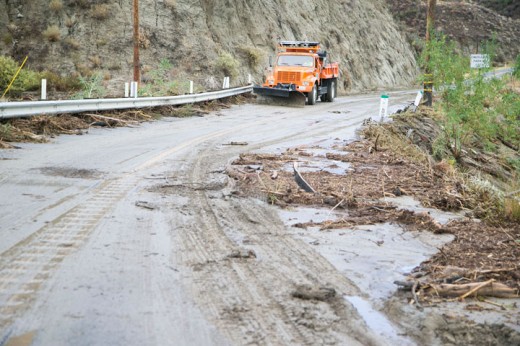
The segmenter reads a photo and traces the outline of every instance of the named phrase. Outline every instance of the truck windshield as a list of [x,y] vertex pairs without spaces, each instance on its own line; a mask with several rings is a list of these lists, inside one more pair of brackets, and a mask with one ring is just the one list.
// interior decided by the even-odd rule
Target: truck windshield
[[314,63],[314,59],[312,56],[298,55],[283,55],[279,56],[277,65],[280,66],[296,66],[313,67]]

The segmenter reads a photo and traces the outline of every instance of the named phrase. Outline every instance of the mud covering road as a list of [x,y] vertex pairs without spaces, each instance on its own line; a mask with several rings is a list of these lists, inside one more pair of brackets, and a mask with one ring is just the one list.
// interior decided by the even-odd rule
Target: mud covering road
[[[378,115],[379,94],[338,98],[335,103],[319,103],[315,106],[298,109],[253,105],[241,105],[203,117],[165,120],[144,124],[137,128],[96,129],[83,136],[60,136],[48,144],[22,144],[22,149],[0,151],[0,345],[137,345],[340,344],[357,345],[414,344],[405,331],[397,330],[376,310],[367,318],[359,298],[368,296],[349,275],[355,275],[355,267],[340,268],[284,223],[277,209],[258,199],[237,197],[232,182],[226,174],[226,166],[242,152],[277,152],[312,141],[355,138],[355,129],[368,117]],[[397,93],[391,98],[395,105],[413,99],[413,95]],[[434,244],[423,255],[434,254]],[[384,321],[374,325],[374,315]],[[381,325],[391,332],[381,333]],[[361,250],[373,251],[364,245]]]

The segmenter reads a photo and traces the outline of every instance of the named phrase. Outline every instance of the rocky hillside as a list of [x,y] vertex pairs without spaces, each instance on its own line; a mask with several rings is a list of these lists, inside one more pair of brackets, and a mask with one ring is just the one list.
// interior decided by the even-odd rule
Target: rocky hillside
[[[436,29],[443,32],[450,38],[458,42],[460,48],[467,53],[477,53],[484,42],[495,38],[497,44],[496,59],[498,63],[514,60],[520,52],[520,0],[477,0],[471,1],[449,0],[447,1],[437,1],[436,16]],[[426,1],[406,0],[386,0],[389,8],[393,15],[400,23],[401,30],[406,33],[409,42],[414,45],[417,51],[421,50],[421,45],[417,43],[419,38],[424,38],[426,17]]]
[[[324,44],[334,59],[340,61],[343,75],[341,89],[345,92],[410,85],[415,79],[417,69],[413,51],[391,16],[382,0],[268,0],[260,1],[238,0],[140,0],[141,44],[141,59],[144,78],[153,78],[152,72],[164,58],[171,62],[170,77],[180,79],[195,79],[199,85],[218,86],[224,74],[233,76],[233,84],[244,83],[248,73],[252,73],[259,82],[278,39],[319,40]],[[29,54],[29,66],[39,69],[49,69],[62,74],[78,73],[85,76],[94,71],[102,71],[106,81],[121,83],[132,76],[132,0],[5,0],[0,3],[0,54],[13,56],[19,61]]]

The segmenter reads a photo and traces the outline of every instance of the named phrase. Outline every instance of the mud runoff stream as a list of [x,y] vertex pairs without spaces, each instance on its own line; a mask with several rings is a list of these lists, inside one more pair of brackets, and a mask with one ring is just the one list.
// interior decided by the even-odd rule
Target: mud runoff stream
[[[303,231],[297,228],[292,228],[294,235],[314,246],[315,250],[327,259],[341,272],[356,284],[365,295],[343,297],[354,306],[365,320],[368,326],[385,339],[403,345],[413,345],[413,341],[403,336],[403,332],[384,315],[379,310],[383,310],[385,301],[395,292],[396,288],[394,281],[403,279],[403,275],[408,273],[422,262],[438,251],[438,248],[453,239],[453,235],[435,235],[425,232],[409,232],[396,225],[387,223],[374,225],[362,225],[347,229],[328,231],[322,231],[316,227],[310,227]],[[300,222],[323,222],[332,218],[339,219],[346,216],[347,212],[331,212],[325,209],[320,209],[300,207],[286,210],[280,210],[281,217],[289,226],[294,219]],[[457,218],[457,215],[449,213],[438,213],[438,222]],[[404,205],[410,206],[411,200],[406,197],[401,199]],[[399,203],[399,199],[394,199],[394,203]],[[425,209],[416,206],[416,210]]]

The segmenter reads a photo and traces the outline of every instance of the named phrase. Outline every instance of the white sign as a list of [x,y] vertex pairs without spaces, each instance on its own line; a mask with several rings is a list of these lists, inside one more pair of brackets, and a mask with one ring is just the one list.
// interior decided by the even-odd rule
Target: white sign
[[487,54],[472,54],[471,57],[471,63],[470,67],[476,69],[485,68],[489,68],[490,66],[490,56]]

